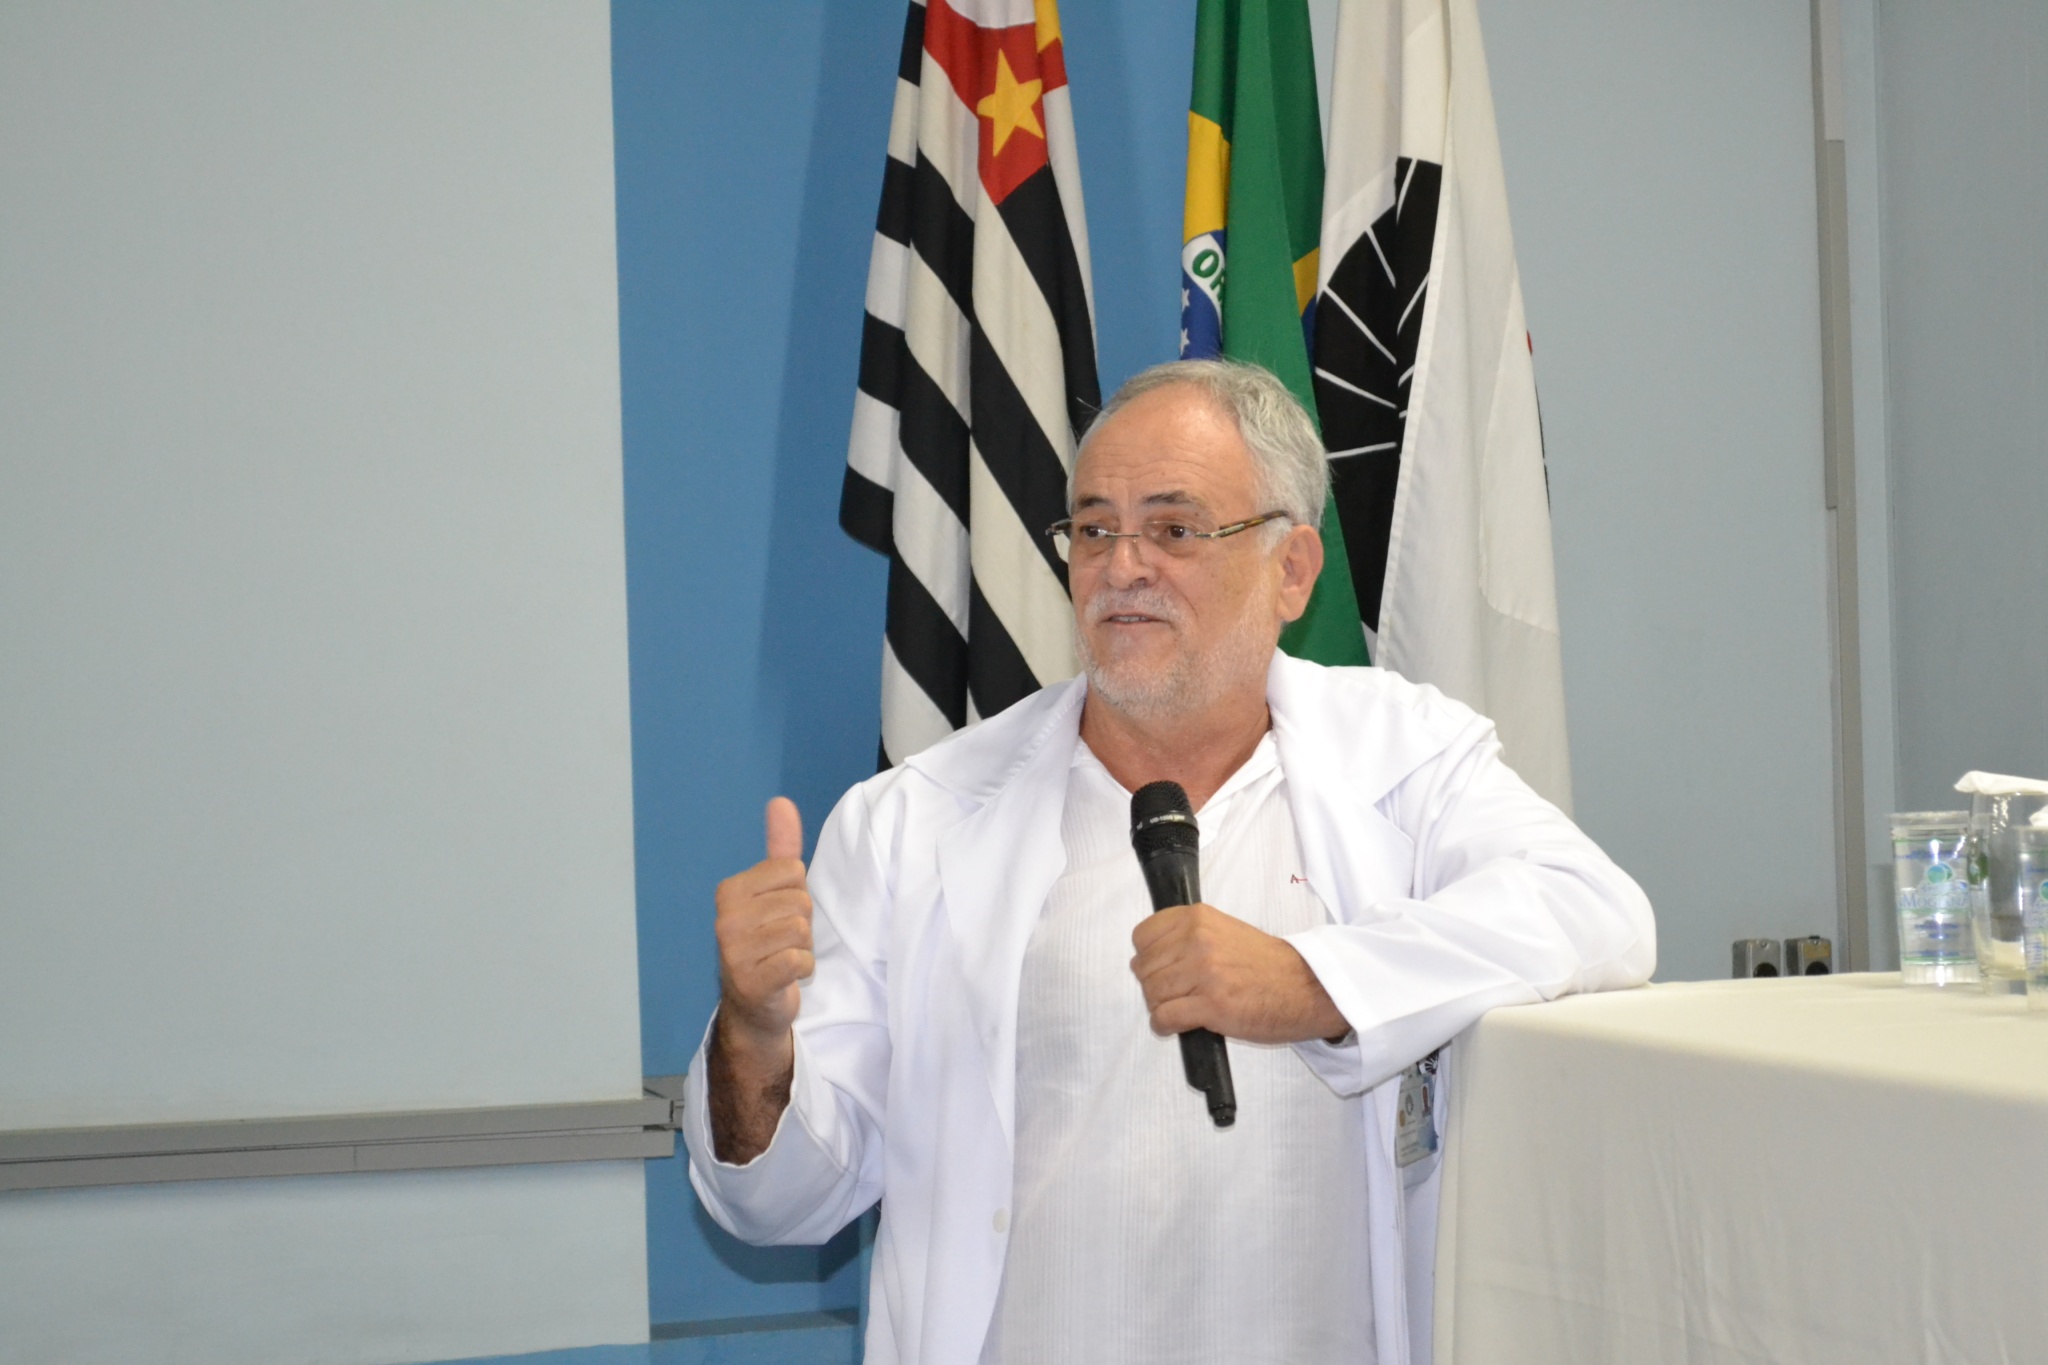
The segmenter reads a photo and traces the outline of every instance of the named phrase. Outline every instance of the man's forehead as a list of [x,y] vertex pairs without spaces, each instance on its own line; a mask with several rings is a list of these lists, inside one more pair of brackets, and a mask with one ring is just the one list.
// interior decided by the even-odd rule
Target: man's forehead
[[1084,445],[1076,473],[1076,507],[1106,501],[1112,490],[1119,496],[1135,495],[1144,504],[1170,507],[1203,504],[1257,480],[1251,457],[1228,412],[1198,388],[1177,385],[1142,395],[1106,421]]

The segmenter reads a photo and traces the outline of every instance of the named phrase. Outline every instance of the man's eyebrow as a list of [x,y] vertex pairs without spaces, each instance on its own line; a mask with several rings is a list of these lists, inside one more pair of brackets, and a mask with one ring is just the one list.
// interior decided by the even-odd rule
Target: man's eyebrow
[[[1148,495],[1142,501],[1142,505],[1149,507],[1198,508],[1203,505],[1200,500],[1183,490],[1170,490]],[[1094,508],[1114,506],[1113,500],[1101,494],[1090,494],[1078,497],[1073,505],[1075,511]]]

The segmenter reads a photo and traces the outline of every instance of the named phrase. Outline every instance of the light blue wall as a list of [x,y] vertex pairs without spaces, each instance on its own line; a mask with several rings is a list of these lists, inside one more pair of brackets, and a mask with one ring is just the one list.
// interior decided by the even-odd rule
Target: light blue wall
[[1883,155],[1883,233],[1895,568],[1900,800],[1907,809],[1952,807],[1954,778],[1970,767],[2048,777],[2048,467],[2048,70],[2048,7],[2035,0],[1980,0],[1961,6],[1926,0],[1880,0],[1877,25],[1878,89]]
[[[761,805],[779,791],[798,800],[811,831],[845,788],[874,770],[884,564],[838,531],[835,513],[854,387],[863,293],[905,5],[902,0],[790,0],[746,6],[620,0],[613,6],[624,421],[644,1055],[651,1075],[684,1070],[717,995],[710,898],[716,881],[759,857]],[[1178,247],[1193,6],[1075,1],[1063,16],[1094,255],[1103,383],[1173,354],[1178,330]],[[819,1249],[747,1249],[714,1227],[696,1204],[680,1159],[648,1165],[650,1308],[656,1323],[851,1305],[857,1296],[850,1239]]]
[[1733,938],[1836,932],[1825,517],[1823,505],[1814,160],[1807,0],[1756,0],[1738,5],[1622,0],[1481,0],[1534,356],[1550,478],[1577,811],[1581,824],[1642,882],[1658,912],[1661,979],[1726,977]]

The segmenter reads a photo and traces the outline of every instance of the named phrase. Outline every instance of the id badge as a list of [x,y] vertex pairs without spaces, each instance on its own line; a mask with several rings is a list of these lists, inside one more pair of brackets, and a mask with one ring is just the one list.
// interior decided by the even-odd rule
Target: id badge
[[1397,1166],[1406,1168],[1437,1152],[1439,1142],[1434,1110],[1434,1084],[1440,1053],[1434,1052],[1403,1072],[1399,1093],[1397,1117]]

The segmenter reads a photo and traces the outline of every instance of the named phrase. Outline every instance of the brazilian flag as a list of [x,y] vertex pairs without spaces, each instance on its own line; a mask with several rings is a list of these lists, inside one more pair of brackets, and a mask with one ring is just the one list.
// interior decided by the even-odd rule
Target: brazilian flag
[[[1317,414],[1308,347],[1316,295],[1324,168],[1312,41],[1306,0],[1199,0],[1184,220],[1182,357],[1225,357],[1258,363],[1278,375],[1311,414]],[[1281,646],[1292,654],[1329,665],[1365,664],[1367,652],[1335,502],[1328,501],[1321,516],[1325,563],[1306,614],[1282,635]]]

